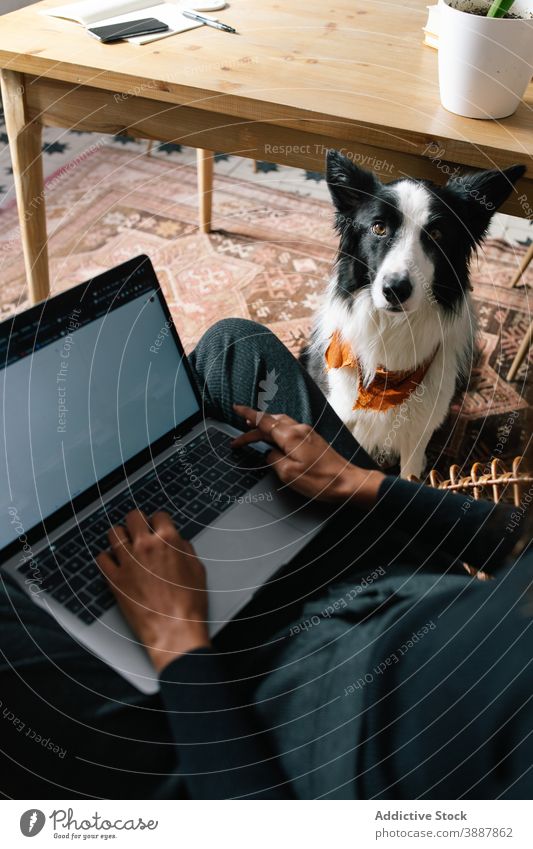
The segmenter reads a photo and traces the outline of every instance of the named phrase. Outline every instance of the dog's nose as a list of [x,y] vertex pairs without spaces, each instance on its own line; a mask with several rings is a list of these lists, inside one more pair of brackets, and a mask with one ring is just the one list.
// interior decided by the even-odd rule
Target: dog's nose
[[383,294],[388,303],[394,306],[403,303],[408,299],[412,292],[412,285],[408,277],[402,276],[391,276],[385,280],[383,288]]

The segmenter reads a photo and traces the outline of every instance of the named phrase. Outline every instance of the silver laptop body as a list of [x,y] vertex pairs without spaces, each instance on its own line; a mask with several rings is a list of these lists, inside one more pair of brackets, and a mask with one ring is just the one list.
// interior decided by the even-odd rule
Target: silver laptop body
[[281,485],[256,452],[250,452],[243,467],[230,465],[228,439],[240,431],[202,415],[202,402],[150,261],[143,255],[3,322],[0,326],[0,390],[4,422],[0,463],[0,553],[3,571],[11,576],[77,640],[143,692],[152,693],[158,690],[158,680],[146,653],[122,616],[94,562],[94,554],[107,547],[107,529],[121,520],[127,509],[168,509],[182,533],[191,540],[207,571],[209,595],[209,630],[213,636],[249,602],[255,592],[314,537],[328,517],[328,512],[309,504]]

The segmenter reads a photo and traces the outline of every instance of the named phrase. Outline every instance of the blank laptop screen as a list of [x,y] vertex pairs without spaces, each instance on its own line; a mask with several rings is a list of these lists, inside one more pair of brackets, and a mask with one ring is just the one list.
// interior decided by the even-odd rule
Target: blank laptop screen
[[154,290],[139,281],[136,290],[117,294],[117,286],[100,300],[101,315],[95,319],[95,294],[90,298],[91,316],[87,321],[82,298],[68,316],[55,317],[59,329],[40,327],[32,334],[30,328],[21,327],[18,332],[32,335],[32,350],[41,337],[55,337],[27,355],[10,361],[3,356],[0,373],[0,395],[3,425],[0,456],[0,549],[39,523],[155,441],[198,412],[198,403],[169,327],[165,313]]

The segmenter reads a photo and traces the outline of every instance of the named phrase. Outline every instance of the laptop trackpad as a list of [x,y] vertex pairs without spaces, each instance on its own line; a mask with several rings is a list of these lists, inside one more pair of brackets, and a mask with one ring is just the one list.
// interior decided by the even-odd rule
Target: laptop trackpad
[[270,515],[252,504],[243,504],[227,512],[191,541],[206,568],[209,593],[209,616],[211,633],[215,633],[239,607],[243,606],[252,596],[281,566],[289,561],[308,542],[308,537],[288,522]]

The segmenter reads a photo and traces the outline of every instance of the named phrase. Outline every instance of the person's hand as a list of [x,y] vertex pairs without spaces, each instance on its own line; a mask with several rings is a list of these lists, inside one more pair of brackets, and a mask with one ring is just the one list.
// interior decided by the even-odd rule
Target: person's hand
[[252,429],[233,440],[232,444],[235,449],[262,440],[274,446],[266,458],[277,474],[281,481],[306,497],[329,502],[340,502],[352,499],[362,505],[370,506],[376,501],[379,488],[384,476],[380,471],[362,469],[350,463],[340,455],[309,425],[298,423],[287,415],[263,413],[242,405],[234,405],[237,414],[244,418]]
[[95,559],[108,582],[127,621],[145,646],[155,668],[159,671],[182,654],[210,644],[206,625],[207,611],[207,598],[205,569],[190,543],[181,538],[169,515],[163,512],[156,513],[150,520],[138,509],[129,513],[125,519],[126,527],[114,526],[109,533],[111,553],[103,552]]

